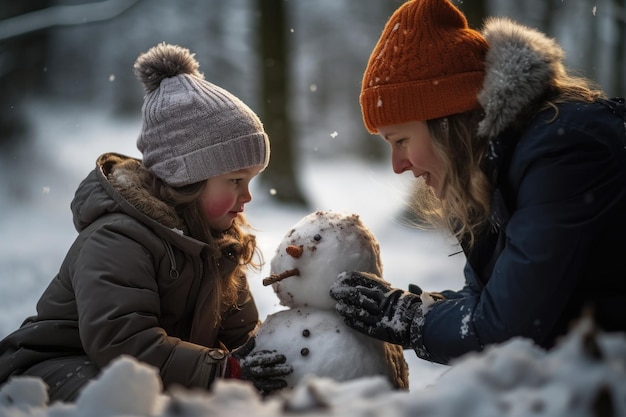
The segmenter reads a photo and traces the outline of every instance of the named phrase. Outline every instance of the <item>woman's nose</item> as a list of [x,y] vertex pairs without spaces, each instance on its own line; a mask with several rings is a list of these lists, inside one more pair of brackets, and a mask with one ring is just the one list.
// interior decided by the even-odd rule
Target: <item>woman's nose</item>
[[393,153],[392,156],[392,168],[395,174],[400,174],[408,170],[410,170],[411,166],[411,165],[410,161],[409,161],[401,155],[396,154],[398,153]]

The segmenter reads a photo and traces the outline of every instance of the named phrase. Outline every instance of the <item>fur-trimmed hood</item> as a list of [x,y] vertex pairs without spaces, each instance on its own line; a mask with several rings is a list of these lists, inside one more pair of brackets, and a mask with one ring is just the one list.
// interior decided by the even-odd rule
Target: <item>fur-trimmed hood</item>
[[555,40],[534,29],[517,23],[507,18],[490,18],[485,23],[482,33],[490,46],[485,59],[485,77],[482,89],[478,95],[478,99],[485,112],[484,119],[480,122],[478,134],[492,140],[519,118],[524,110],[539,99],[545,92],[547,87],[559,72],[563,71],[564,52]]
[[138,220],[163,237],[169,236],[168,240],[176,236],[190,240],[183,236],[185,232],[182,220],[172,208],[150,193],[143,185],[141,178],[142,172],[140,160],[130,157],[114,153],[106,153],[99,157],[96,163],[96,167],[83,181],[78,188],[71,205],[75,227],[79,232],[107,213],[121,212]]
[[110,172],[104,172],[111,185],[119,192],[121,196],[133,206],[146,215],[166,227],[183,230],[183,222],[173,208],[152,194],[143,184],[141,177],[145,173],[139,160],[132,158],[123,159],[116,155],[110,154],[104,154],[98,161],[98,165],[104,168],[107,164],[116,163],[115,169]]

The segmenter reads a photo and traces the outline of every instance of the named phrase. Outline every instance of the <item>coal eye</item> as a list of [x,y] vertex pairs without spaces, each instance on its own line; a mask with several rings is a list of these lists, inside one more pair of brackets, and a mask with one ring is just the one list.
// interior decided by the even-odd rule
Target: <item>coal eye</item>
[[313,239],[316,241],[320,241],[322,238],[323,237],[319,234],[315,234],[317,235],[314,235]]

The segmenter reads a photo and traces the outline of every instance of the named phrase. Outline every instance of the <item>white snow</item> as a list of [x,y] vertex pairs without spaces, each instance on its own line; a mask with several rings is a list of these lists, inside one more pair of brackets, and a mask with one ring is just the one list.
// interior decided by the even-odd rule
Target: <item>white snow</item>
[[471,313],[466,314],[468,315],[463,316],[461,323],[460,334],[464,337],[468,335],[469,331],[469,325],[471,318]]
[[[127,357],[118,359],[87,387],[76,404],[46,404],[46,393],[40,379],[15,378],[0,388],[0,417],[151,416],[199,417],[221,415],[254,417],[305,414],[309,416],[351,416],[490,417],[533,417],[626,416],[626,337],[622,334],[594,336],[584,323],[555,349],[545,353],[524,339],[515,339],[479,354],[470,354],[449,368],[419,360],[411,351],[404,352],[410,369],[411,392],[392,391],[383,377],[371,377],[342,382],[316,377],[306,377],[292,390],[281,395],[261,399],[251,386],[242,381],[218,381],[210,392],[177,390],[167,397],[161,394],[156,371]],[[19,326],[23,319],[34,312],[36,301],[56,270],[75,236],[68,207],[76,185],[91,168],[101,152],[116,151],[137,156],[135,144],[139,123],[123,123],[98,114],[48,105],[55,113],[38,113],[42,128],[34,146],[12,165],[0,165],[1,209],[0,270],[0,338]],[[387,164],[381,166],[344,159],[318,161],[307,157],[302,161],[301,182],[316,209],[345,210],[358,213],[380,242],[385,279],[404,290],[412,281],[428,292],[461,287],[462,255],[447,256],[459,250],[441,235],[407,229],[399,220],[407,177],[395,176]],[[247,212],[266,260],[272,256],[289,227],[308,214],[308,210],[276,205],[270,191],[257,182]],[[262,272],[249,278],[262,317],[284,310],[272,289],[261,284],[269,272],[267,263]]]
[[622,335],[593,334],[588,323],[584,322],[577,327],[559,347],[549,352],[542,351],[526,340],[517,338],[498,346],[491,347],[481,354],[472,354],[460,360],[430,386],[411,392],[392,390],[383,377],[362,378],[344,382],[312,376],[306,377],[292,390],[262,399],[249,383],[236,380],[218,380],[210,392],[177,390],[166,396],[161,394],[157,371],[128,357],[121,357],[106,368],[100,377],[90,382],[75,404],[56,403],[49,406],[43,405],[42,396],[45,387],[39,379],[15,377],[0,389],[0,417],[73,417],[78,416],[101,417],[159,416],[200,417],[218,415],[255,417],[303,414],[309,416],[346,416],[367,417],[371,416],[470,417],[525,417],[536,416],[557,417],[626,416],[626,338]]
[[[162,386],[156,368],[145,366],[129,357],[121,357],[109,366],[107,372],[103,373],[98,379],[90,382],[85,388],[76,402],[76,414],[94,417],[113,417],[125,415],[142,416],[154,415],[158,410],[159,404],[166,400],[161,393]],[[110,401],[113,397],[117,401]]]

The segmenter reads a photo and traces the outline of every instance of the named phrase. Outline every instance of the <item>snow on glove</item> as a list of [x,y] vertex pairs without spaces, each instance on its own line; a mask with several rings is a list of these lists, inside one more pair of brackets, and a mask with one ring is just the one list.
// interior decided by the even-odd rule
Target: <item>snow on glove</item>
[[262,394],[266,395],[284,388],[288,385],[285,380],[281,378],[293,373],[292,365],[286,364],[286,357],[274,350],[267,350],[253,351],[255,344],[255,339],[251,338],[246,344],[232,353],[232,357],[237,360],[240,370],[240,378],[251,382]]
[[404,348],[415,348],[417,344],[421,345],[421,327],[423,320],[422,300],[419,295],[392,288],[375,275],[353,271],[353,272],[340,274],[338,280],[331,286],[330,293],[331,297],[337,301],[336,309],[349,327],[380,340],[400,345]]

